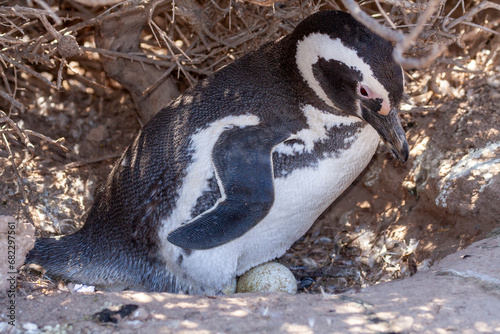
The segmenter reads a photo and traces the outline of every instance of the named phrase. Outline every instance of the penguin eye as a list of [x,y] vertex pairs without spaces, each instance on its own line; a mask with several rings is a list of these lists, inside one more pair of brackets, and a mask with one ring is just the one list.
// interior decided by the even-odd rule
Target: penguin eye
[[371,90],[367,87],[363,85],[359,85],[359,95],[363,96],[361,97],[366,97],[368,98],[370,96]]

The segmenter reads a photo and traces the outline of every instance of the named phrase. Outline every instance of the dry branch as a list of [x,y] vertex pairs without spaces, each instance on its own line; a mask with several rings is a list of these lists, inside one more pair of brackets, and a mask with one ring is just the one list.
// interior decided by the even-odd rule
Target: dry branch
[[11,149],[9,142],[6,137],[5,133],[1,133],[3,141],[4,144],[9,155],[9,157],[8,157],[11,162],[12,167],[16,176],[17,182],[18,187],[22,195],[24,202],[25,203],[29,202],[28,201],[21,177],[14,158],[14,155]]
[[24,130],[23,130],[9,117],[8,117],[6,113],[0,110],[0,123],[5,123],[10,126],[11,129],[17,134],[19,138],[28,149],[30,153],[34,153],[34,146],[30,141]]
[[490,1],[483,1],[478,5],[473,8],[466,14],[454,20],[445,26],[443,30],[448,31],[450,30],[459,24],[471,21],[475,15],[476,15],[481,11],[492,8],[493,9],[500,11],[500,4],[497,4]]
[[[490,8],[500,10],[500,5],[488,1],[484,1],[480,4],[470,10],[462,16],[451,21],[450,16],[463,1],[459,1],[455,7],[445,16],[441,15],[446,1],[444,0],[431,0],[428,2],[413,6],[409,3],[405,1],[382,1],[402,10],[408,9],[419,14],[417,20],[412,24],[412,28],[409,33],[405,33],[400,30],[391,29],[383,25],[365,12],[360,7],[354,0],[342,0],[343,3],[356,18],[370,28],[388,40],[395,42],[394,59],[406,68],[425,68],[445,51],[448,45],[454,42],[460,43],[457,36],[453,35],[451,29],[459,24],[465,24],[480,28],[494,34],[498,34],[498,32],[492,30],[469,22],[481,11]],[[419,38],[424,40],[424,51],[427,55],[420,54],[418,57],[405,57],[404,55]],[[438,34],[446,38],[441,38],[441,42],[425,41],[429,39],[423,36],[430,36]],[[392,24],[392,19],[387,17],[388,14],[381,10],[382,15]],[[442,27],[442,32],[436,27]]]

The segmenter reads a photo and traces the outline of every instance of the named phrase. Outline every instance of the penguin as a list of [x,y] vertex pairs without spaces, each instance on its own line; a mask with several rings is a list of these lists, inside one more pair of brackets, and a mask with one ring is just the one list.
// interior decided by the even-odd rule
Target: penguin
[[238,276],[255,266],[283,255],[288,248],[307,231],[318,217],[361,173],[373,156],[381,139],[397,159],[407,161],[409,148],[398,114],[398,107],[402,99],[404,82],[402,69],[392,58],[393,45],[368,29],[346,12],[329,10],[318,12],[306,18],[287,36],[264,45],[200,81],[172,102],[145,125],[117,162],[109,176],[98,191],[83,227],[73,234],[59,238],[40,238],[28,255],[26,262],[40,264],[49,276],[110,290],[127,289],[196,294],[218,294]]

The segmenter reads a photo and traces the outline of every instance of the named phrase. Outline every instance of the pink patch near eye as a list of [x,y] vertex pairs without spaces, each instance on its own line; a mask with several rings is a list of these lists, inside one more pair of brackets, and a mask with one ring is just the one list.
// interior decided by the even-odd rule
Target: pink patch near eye
[[390,107],[388,102],[384,100],[381,96],[373,92],[368,86],[360,84],[358,90],[358,94],[364,98],[373,99],[377,99],[377,98],[382,100],[382,104],[381,108],[378,112],[379,114],[384,115],[388,115],[390,112]]

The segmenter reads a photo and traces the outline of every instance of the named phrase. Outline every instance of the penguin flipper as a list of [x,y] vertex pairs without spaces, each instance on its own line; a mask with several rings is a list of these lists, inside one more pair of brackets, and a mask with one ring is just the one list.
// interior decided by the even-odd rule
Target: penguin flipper
[[286,139],[288,134],[269,127],[255,126],[241,128],[234,128],[223,132],[215,144],[212,155],[216,176],[223,191],[221,199],[213,208],[203,213],[192,221],[178,228],[170,233],[167,238],[170,243],[186,249],[210,249],[227,243],[243,235],[260,222],[268,213],[274,203],[274,189],[272,159],[271,154],[274,146]]

